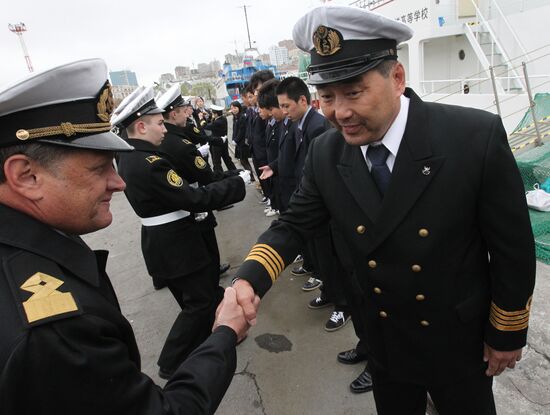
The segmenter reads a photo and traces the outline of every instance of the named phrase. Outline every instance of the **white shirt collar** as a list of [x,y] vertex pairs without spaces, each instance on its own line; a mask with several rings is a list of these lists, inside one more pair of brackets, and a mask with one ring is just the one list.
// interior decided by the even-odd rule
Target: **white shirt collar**
[[298,123],[298,127],[301,131],[303,129],[303,125],[306,118],[312,107],[310,106],[308,106],[308,108],[305,113],[300,120],[299,125]]
[[[398,150],[404,134],[407,122],[410,99],[401,94],[400,101],[400,109],[396,118],[386,133],[384,137],[380,142],[386,146],[390,152],[390,156],[388,158],[388,163],[390,166],[390,171],[393,167],[393,163],[397,154]],[[366,154],[369,144],[361,146],[361,148],[364,156],[370,166],[368,159],[366,158]]]

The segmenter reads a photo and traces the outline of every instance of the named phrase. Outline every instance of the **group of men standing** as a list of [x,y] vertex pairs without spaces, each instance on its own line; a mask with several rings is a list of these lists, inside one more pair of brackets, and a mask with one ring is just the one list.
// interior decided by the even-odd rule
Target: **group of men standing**
[[[278,122],[272,92],[295,130],[279,142],[294,143],[294,154],[281,145],[277,158],[293,156],[295,187],[287,208],[254,245],[223,297],[218,286],[219,262],[212,211],[243,199],[250,174],[241,171],[219,177],[198,174],[209,168],[201,153],[190,147],[177,128],[179,109],[186,106],[177,90],[155,102],[151,88],[139,91],[120,107],[112,120],[124,133],[124,141],[111,132],[112,101],[105,62],[95,59],[74,62],[37,74],[0,91],[0,259],[0,311],[0,406],[6,414],[133,414],[214,413],[233,376],[236,364],[235,346],[256,319],[260,299],[309,241],[329,237],[332,252],[345,271],[338,275],[358,313],[354,317],[365,333],[366,351],[377,410],[380,415],[424,415],[429,392],[440,415],[496,414],[491,380],[516,364],[526,343],[535,273],[534,245],[522,184],[499,117],[482,111],[423,102],[405,83],[405,70],[397,60],[397,45],[413,36],[409,26],[359,8],[328,5],[311,10],[296,23],[293,35],[297,46],[312,55],[308,82],[317,88],[324,114],[334,127],[317,137],[307,134],[315,123],[307,96],[262,80],[258,98],[274,119]],[[110,225],[109,203],[114,192],[123,191],[142,224],[142,249],[149,274],[164,280],[182,308],[159,359],[160,375],[170,379],[162,390],[140,371],[140,358],[130,323],[123,317],[105,269],[107,252],[91,250],[79,236]],[[275,167],[258,152],[255,161],[261,177]],[[291,111],[305,99],[307,110],[296,118]],[[168,142],[166,122],[174,126]],[[111,163],[116,152],[118,175]]]

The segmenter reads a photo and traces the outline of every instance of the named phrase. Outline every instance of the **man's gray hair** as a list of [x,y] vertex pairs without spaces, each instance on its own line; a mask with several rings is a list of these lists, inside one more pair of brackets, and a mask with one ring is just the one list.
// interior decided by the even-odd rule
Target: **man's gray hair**
[[54,166],[69,153],[74,150],[68,147],[37,143],[33,143],[31,144],[24,144],[0,148],[0,184],[5,182],[6,178],[4,174],[4,165],[6,160],[13,155],[20,154],[24,155],[37,162],[42,166],[50,171],[54,171]]

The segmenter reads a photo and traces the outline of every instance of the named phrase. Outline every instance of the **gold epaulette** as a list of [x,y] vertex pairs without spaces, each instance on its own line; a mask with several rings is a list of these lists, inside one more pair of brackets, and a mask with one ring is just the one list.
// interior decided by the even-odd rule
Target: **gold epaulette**
[[530,312],[532,297],[530,297],[524,309],[516,311],[506,311],[499,307],[493,302],[491,302],[489,321],[497,330],[504,331],[519,331],[528,327],[529,316]]
[[273,248],[266,244],[255,244],[248,255],[245,260],[253,260],[259,262],[267,271],[272,281],[274,282],[285,267],[283,259],[281,257]]

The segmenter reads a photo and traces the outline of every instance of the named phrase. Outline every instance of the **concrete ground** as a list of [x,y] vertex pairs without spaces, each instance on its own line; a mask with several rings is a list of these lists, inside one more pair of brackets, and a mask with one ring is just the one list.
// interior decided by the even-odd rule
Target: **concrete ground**
[[[355,346],[356,340],[351,322],[338,332],[328,333],[323,328],[332,308],[309,310],[307,304],[319,291],[307,293],[300,290],[305,278],[291,277],[288,268],[263,301],[257,324],[250,332],[248,339],[238,347],[238,367],[233,381],[217,413],[221,415],[247,414],[254,415],[362,414],[367,415],[376,413],[371,393],[356,395],[349,392],[348,385],[363,369],[362,363],[351,367],[336,362],[336,353]],[[145,268],[140,249],[140,225],[123,194],[117,194],[111,203],[115,219],[110,227],[84,238],[95,249],[108,249],[110,253],[108,269],[124,313],[133,326],[141,352],[143,371],[160,384],[164,383],[157,375],[156,360],[170,327],[178,312],[178,306],[167,289],[155,291]],[[528,347],[522,361],[514,371],[507,371],[495,381],[495,393],[499,414],[514,415],[550,415],[550,301],[550,267],[538,263],[538,281],[534,298]],[[263,205],[259,205],[260,194],[249,184],[246,199],[231,209],[216,213],[219,224],[217,231],[222,260],[232,264],[232,268],[222,279],[222,284],[227,285],[256,238],[271,222],[262,212]]]

